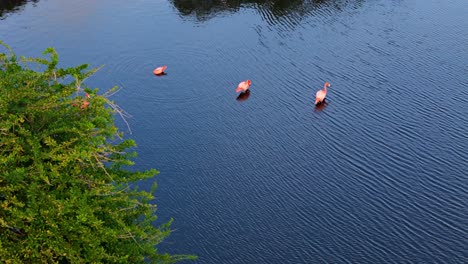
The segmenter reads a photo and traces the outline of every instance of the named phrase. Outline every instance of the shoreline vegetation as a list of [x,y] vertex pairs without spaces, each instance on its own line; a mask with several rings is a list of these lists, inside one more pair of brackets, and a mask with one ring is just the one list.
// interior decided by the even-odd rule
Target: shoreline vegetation
[[0,178],[0,255],[4,263],[173,263],[178,261],[196,259],[190,255],[173,255],[158,252],[157,247],[170,233],[171,221],[154,227],[156,206],[153,202],[155,186],[149,191],[138,190],[134,182],[158,175],[158,170],[136,171],[127,170],[136,154],[128,149],[135,146],[134,140],[124,140],[114,123],[113,115],[125,113],[107,97],[117,90],[117,86],[102,95],[98,95],[98,89],[91,89],[82,82],[98,70],[91,69],[85,64],[69,68],[58,68],[58,55],[53,48],[47,48],[43,55],[48,55],[50,59],[17,57],[7,45],[0,41]]

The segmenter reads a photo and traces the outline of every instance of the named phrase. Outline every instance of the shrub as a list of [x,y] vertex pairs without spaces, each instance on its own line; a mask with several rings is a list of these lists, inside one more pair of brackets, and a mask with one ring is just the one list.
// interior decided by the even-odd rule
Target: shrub
[[88,70],[87,64],[69,68],[58,68],[58,54],[50,47],[43,53],[51,59],[17,57],[5,43],[0,42],[6,49],[0,56],[0,257],[6,263],[169,263],[192,258],[191,256],[162,254],[155,248],[170,232],[170,222],[154,227],[156,205],[152,203],[154,187],[151,191],[139,190],[133,185],[136,181],[152,177],[159,172],[153,169],[141,172],[128,170],[136,153],[127,150],[135,145],[133,141],[121,139],[121,134],[113,122],[115,112],[123,113],[107,96],[116,88],[103,95],[97,95],[98,90],[86,88],[82,82],[97,70]]

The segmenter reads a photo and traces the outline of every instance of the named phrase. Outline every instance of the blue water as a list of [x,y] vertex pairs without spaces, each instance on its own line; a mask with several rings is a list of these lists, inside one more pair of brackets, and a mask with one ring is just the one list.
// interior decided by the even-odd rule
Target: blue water
[[[1,5],[0,37],[19,54],[35,56],[49,46],[56,47],[64,67],[88,62],[94,67],[106,65],[86,83],[104,91],[115,85],[123,87],[112,99],[133,116],[127,120],[131,129],[117,116],[116,121],[128,137],[135,139],[138,145],[137,169],[156,168],[162,172],[153,180],[158,182],[157,203],[160,223],[174,217],[173,232],[159,247],[163,252],[199,255],[198,263],[468,263],[468,25],[466,0],[217,1],[142,0],[136,1],[85,0],[77,1],[41,0],[36,2],[16,1],[6,9]],[[326,80],[331,83],[326,105],[313,106],[315,93]],[[239,81],[252,79],[251,94],[244,100],[236,100],[235,89]],[[153,68],[168,64],[167,75],[160,77],[152,75]]]

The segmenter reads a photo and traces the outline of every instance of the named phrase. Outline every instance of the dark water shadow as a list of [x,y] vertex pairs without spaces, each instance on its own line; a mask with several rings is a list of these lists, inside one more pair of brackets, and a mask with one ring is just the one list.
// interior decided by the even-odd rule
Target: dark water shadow
[[245,0],[238,1],[228,0],[214,0],[210,1],[200,0],[171,0],[172,3],[179,12],[182,17],[192,17],[198,22],[206,21],[219,15],[234,13],[238,11],[243,7],[252,7],[258,10],[258,14],[266,21],[270,24],[275,24],[285,22],[292,25],[299,24],[302,18],[314,14],[319,9],[325,8],[339,12],[350,8],[355,9],[359,8],[367,0],[350,0],[346,1],[328,0]]
[[3,19],[6,14],[10,13],[14,13],[22,10],[26,4],[30,2],[35,3],[36,3],[40,0],[0,0],[0,19]]
[[168,75],[168,74],[164,72],[165,73],[157,74],[153,74],[159,77],[165,76]]
[[250,90],[248,90],[245,92],[240,93],[236,99],[236,100],[240,102],[248,100],[248,99],[250,96]]
[[325,99],[324,101],[316,105],[315,104],[314,112],[322,112],[328,105],[329,104],[327,100]]

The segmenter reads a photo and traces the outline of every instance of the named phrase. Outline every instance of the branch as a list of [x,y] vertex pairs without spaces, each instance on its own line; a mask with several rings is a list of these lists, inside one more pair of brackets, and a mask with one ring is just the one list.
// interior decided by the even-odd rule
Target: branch
[[131,116],[117,105],[113,103],[112,103],[109,99],[107,103],[111,106],[111,108],[114,110],[120,115],[122,119],[126,124],[130,134],[132,134],[132,131],[129,124],[125,118],[125,117],[130,118]]

